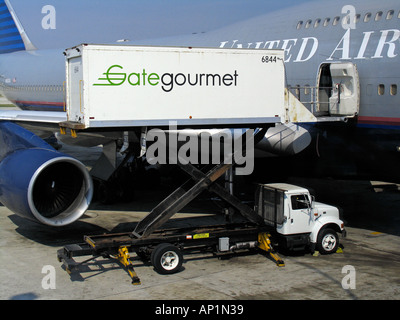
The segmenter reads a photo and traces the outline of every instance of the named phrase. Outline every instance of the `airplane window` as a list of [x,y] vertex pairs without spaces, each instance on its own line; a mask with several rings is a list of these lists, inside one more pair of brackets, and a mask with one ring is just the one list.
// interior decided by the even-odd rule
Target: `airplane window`
[[390,93],[392,96],[397,95],[397,86],[396,84],[392,84],[390,89]]
[[400,12],[399,10],[398,17],[400,20]]
[[357,23],[361,20],[360,19],[361,15],[360,14],[356,14],[355,19],[354,17],[354,22]]
[[384,12],[381,11],[377,12],[377,13],[375,17],[375,21],[377,21],[381,20],[383,13]]
[[330,19],[331,18],[326,18],[323,25],[325,27],[329,25]]
[[296,85],[295,90],[295,94],[299,100],[300,98],[300,85]]
[[317,28],[319,25],[321,21],[321,19],[317,19],[314,24],[314,28]]
[[342,25],[349,25],[350,23],[350,17],[351,16],[347,15],[343,17],[342,21]]
[[369,22],[372,15],[371,13],[367,13],[364,18],[364,22]]
[[312,22],[312,20],[308,20],[306,23],[305,28],[309,28]]
[[303,21],[299,21],[296,28],[297,28],[298,31],[302,26],[303,24]]
[[340,19],[340,17],[336,16],[338,17],[335,17],[333,21],[333,25],[335,26],[339,23]]
[[389,10],[391,11],[388,11],[386,18],[388,20],[392,19],[394,15],[394,10]]
[[385,85],[383,84],[379,84],[378,87],[378,95],[384,95],[385,91]]

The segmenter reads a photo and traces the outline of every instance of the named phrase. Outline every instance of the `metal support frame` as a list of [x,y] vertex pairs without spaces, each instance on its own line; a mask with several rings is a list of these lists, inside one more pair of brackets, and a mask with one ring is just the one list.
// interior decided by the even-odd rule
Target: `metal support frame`
[[[184,207],[206,189],[217,194],[235,208],[246,218],[250,221],[257,224],[264,225],[264,220],[249,207],[241,203],[241,201],[231,194],[225,189],[214,182],[232,168],[233,162],[239,152],[244,152],[246,143],[251,139],[247,139],[240,150],[236,150],[233,154],[231,163],[226,163],[222,162],[211,168],[207,165],[205,169],[206,173],[189,164],[179,164],[180,168],[190,175],[192,179],[187,181],[158,205],[143,219],[139,222],[132,234],[134,236],[138,238],[147,236],[160,227],[176,213]],[[264,136],[266,129],[256,129],[252,137],[256,141]],[[241,142],[247,136],[246,132],[241,136]],[[194,186],[192,180],[196,181]]]
[[[140,285],[141,282],[135,270],[129,253],[134,252],[146,247],[155,249],[154,248],[163,243],[168,243],[175,244],[181,251],[186,253],[203,251],[210,252],[218,247],[219,239],[228,237],[233,244],[258,241],[258,248],[268,253],[276,263],[280,267],[284,266],[284,262],[277,256],[272,247],[268,232],[269,228],[265,226],[256,225],[250,222],[242,223],[180,228],[157,230],[149,236],[138,239],[134,238],[131,233],[105,234],[84,237],[85,243],[68,245],[57,251],[58,260],[62,262],[67,272],[72,276],[73,273],[78,272],[81,266],[86,266],[88,262],[100,258],[118,260],[118,262],[124,266],[130,277],[133,285]],[[91,257],[81,262],[75,262],[74,257],[82,257],[89,256]],[[222,252],[216,251],[217,254]]]

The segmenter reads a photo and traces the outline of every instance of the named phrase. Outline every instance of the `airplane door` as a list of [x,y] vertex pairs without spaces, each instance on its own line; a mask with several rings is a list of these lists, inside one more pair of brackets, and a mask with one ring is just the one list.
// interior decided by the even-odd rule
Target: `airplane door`
[[316,108],[317,115],[329,115],[329,99],[332,93],[332,79],[330,71],[330,64],[322,64],[319,69],[317,81],[316,100],[317,101]]
[[[321,64],[318,79],[318,100],[320,107],[320,111],[327,112],[332,116],[353,116],[359,113],[360,95],[360,89],[358,72],[356,67],[357,66],[350,62],[344,63],[335,63]],[[331,84],[331,88],[327,88],[329,83]]]

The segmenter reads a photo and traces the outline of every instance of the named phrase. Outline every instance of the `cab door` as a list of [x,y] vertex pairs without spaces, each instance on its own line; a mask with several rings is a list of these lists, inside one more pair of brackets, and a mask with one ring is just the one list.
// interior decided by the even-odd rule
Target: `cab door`
[[289,233],[294,234],[311,232],[312,226],[313,221],[311,213],[311,202],[307,194],[295,194],[290,196],[290,204],[291,208],[289,225],[290,229]]

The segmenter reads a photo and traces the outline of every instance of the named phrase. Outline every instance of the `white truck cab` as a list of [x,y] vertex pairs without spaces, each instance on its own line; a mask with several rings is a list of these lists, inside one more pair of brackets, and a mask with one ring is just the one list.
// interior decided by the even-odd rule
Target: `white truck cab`
[[322,254],[327,254],[336,252],[339,245],[339,239],[337,233],[341,233],[344,237],[346,234],[343,221],[339,218],[339,211],[336,207],[321,203],[315,202],[308,189],[290,184],[282,183],[276,183],[272,184],[259,184],[256,193],[256,210],[264,219],[266,223],[274,228],[275,237],[279,246],[292,250],[303,250],[307,247],[313,251],[317,250]]

